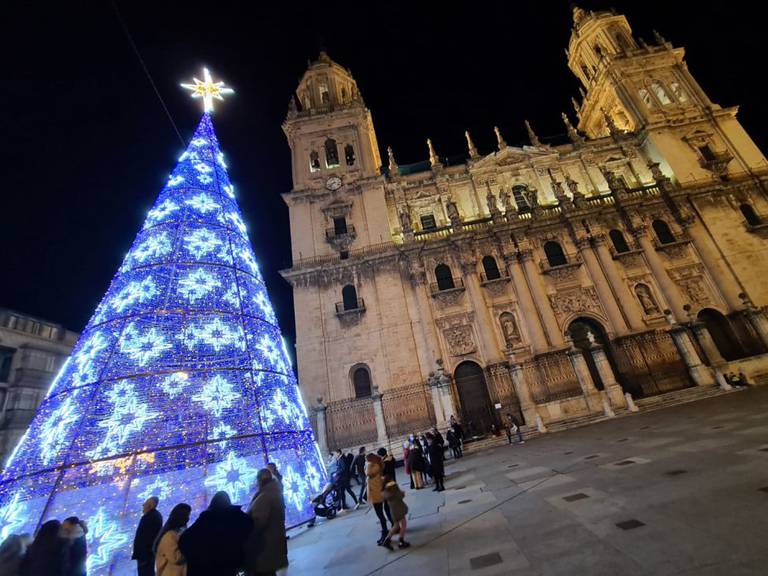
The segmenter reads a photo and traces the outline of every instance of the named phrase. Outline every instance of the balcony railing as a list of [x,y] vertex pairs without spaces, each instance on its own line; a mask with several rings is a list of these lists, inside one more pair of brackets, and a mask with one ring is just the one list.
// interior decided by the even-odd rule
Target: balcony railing
[[366,310],[364,301],[361,297],[355,301],[355,307],[346,307],[344,302],[337,302],[335,305],[337,315],[340,316],[348,314],[360,314]]
[[346,237],[356,237],[355,227],[351,224],[347,224],[346,231],[337,231],[335,227],[331,227],[326,229],[326,239],[329,241],[339,238]]
[[[440,283],[436,282],[430,283],[430,290],[433,295],[443,292],[448,292],[456,290],[465,290],[463,279],[459,277],[453,277],[451,283],[445,282]],[[440,286],[441,283],[444,286]]]
[[510,280],[509,275],[504,272],[499,270],[496,274],[489,278],[485,272],[480,273],[481,284],[484,284],[496,282],[504,282]]

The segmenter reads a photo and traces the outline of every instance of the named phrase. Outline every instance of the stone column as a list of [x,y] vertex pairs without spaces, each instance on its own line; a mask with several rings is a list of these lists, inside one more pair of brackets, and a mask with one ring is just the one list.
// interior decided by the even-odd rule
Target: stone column
[[750,323],[757,333],[764,345],[768,348],[768,319],[764,311],[754,306],[754,305],[746,294],[742,293],[740,296],[746,308],[746,316]]
[[550,344],[556,347],[563,346],[565,342],[559,327],[546,292],[544,284],[540,276],[541,273],[533,261],[532,251],[520,251],[520,257],[523,263],[523,268],[528,281],[530,284],[530,289],[535,305],[541,316],[545,330],[545,333]]
[[570,349],[567,353],[572,365],[587,405],[588,412],[592,412],[600,409],[599,391],[597,389],[592,378],[585,360],[581,351],[577,349]]
[[616,333],[625,333],[628,329],[628,325],[618,305],[613,292],[590,244],[588,239],[584,238],[578,242],[578,246],[590,277],[594,285],[601,303],[602,303],[608,317],[610,323]]
[[450,415],[446,415],[444,412],[444,407],[442,402],[441,393],[438,380],[435,376],[435,372],[431,372],[428,380],[428,384],[430,391],[435,417],[436,424],[439,429],[447,428],[447,423]]
[[439,393],[443,413],[447,421],[452,414],[458,417],[456,406],[454,405],[453,398],[450,387],[451,381],[451,377],[445,374],[442,359],[438,359],[437,362],[438,367],[435,376]]
[[490,313],[482,293],[482,290],[475,267],[474,260],[471,264],[462,263],[466,288],[475,313],[480,340],[480,348],[487,365],[499,360],[499,347],[494,337],[495,333]]
[[741,302],[739,296],[740,291],[738,280],[730,271],[720,264],[721,260],[712,245],[711,241],[703,230],[700,230],[699,226],[694,224],[688,227],[687,231],[700,258],[713,279],[715,284],[722,294],[727,304],[733,310],[738,310],[741,306]]
[[312,409],[316,415],[317,439],[319,449],[324,460],[329,453],[327,441],[327,436],[326,413],[327,407],[320,401],[317,406]]
[[529,286],[524,274],[521,263],[516,259],[510,259],[509,266],[512,279],[518,299],[518,303],[520,307],[520,313],[519,317],[521,322],[525,323],[527,333],[530,339],[530,343],[535,353],[545,352],[548,348],[548,343],[543,328],[543,323],[534,303]]
[[531,397],[530,390],[523,371],[522,364],[516,362],[511,348],[507,348],[507,355],[509,359],[510,373],[517,398],[520,404],[521,411],[526,424],[530,426],[535,424],[538,425],[537,420],[538,414],[534,403]]
[[705,324],[699,321],[692,321],[691,327],[696,337],[708,359],[710,364],[713,368],[725,363],[725,361],[714,342],[710,333]]
[[659,286],[676,319],[682,319],[687,316],[683,308],[683,302],[678,288],[668,275],[665,266],[648,236],[646,231],[637,234],[638,241],[646,256],[648,263]]
[[616,297],[621,299],[622,307],[628,321],[631,329],[636,330],[642,329],[645,325],[641,308],[634,296],[630,294],[628,288],[621,278],[617,268],[617,264],[613,259],[609,249],[604,241],[600,241],[596,245],[595,249],[599,260]]
[[389,440],[386,429],[386,424],[384,419],[382,403],[382,395],[374,385],[373,393],[371,397],[373,404],[377,435],[377,444],[382,445],[388,445]]
[[710,386],[715,385],[716,381],[711,370],[703,364],[695,348],[685,327],[675,323],[670,330],[670,333],[675,342],[677,349],[685,363],[691,376],[696,384],[700,386]]
[[616,380],[614,372],[603,346],[599,345],[594,345],[591,350],[591,353],[604,386],[605,391],[612,406],[622,408],[626,406],[626,400],[622,389]]

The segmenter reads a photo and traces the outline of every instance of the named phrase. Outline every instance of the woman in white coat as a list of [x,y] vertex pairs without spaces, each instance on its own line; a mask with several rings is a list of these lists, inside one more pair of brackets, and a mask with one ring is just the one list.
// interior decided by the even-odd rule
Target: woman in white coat
[[178,546],[179,539],[189,520],[191,512],[191,508],[188,504],[182,503],[174,507],[155,541],[155,562],[156,576],[186,576],[187,572],[186,561]]

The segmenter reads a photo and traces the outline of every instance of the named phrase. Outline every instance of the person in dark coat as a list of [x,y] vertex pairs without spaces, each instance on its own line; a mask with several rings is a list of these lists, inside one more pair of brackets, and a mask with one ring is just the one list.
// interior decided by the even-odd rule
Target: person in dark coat
[[458,442],[458,454],[457,458],[461,458],[463,455],[463,444],[465,436],[463,427],[455,418],[453,415],[450,418],[450,425]]
[[430,460],[431,473],[435,481],[435,488],[432,490],[440,492],[444,490],[444,455],[443,446],[432,434],[428,434],[427,437],[428,449]]
[[20,565],[19,576],[63,576],[66,565],[66,559],[65,542],[60,536],[61,523],[57,520],[50,520],[43,524],[34,539]]
[[366,461],[366,447],[361,447],[353,462],[353,473],[361,487],[358,496],[358,502],[362,503],[363,501],[367,500],[366,495],[366,490],[367,486],[365,469]]
[[244,562],[244,545],[253,527],[253,520],[237,506],[232,504],[227,492],[218,492],[213,497],[207,510],[203,511],[194,523],[182,533],[179,539],[179,548],[187,562],[187,576],[234,576],[242,569]]
[[0,545],[0,576],[18,576],[21,563],[33,539],[27,532],[23,534],[10,534]]
[[154,542],[163,526],[163,519],[161,514],[157,509],[159,502],[158,497],[152,496],[145,501],[142,508],[143,514],[136,531],[133,546],[132,559],[137,561],[137,568],[138,576],[155,576],[155,557],[153,549]]
[[454,458],[460,458],[460,448],[458,440],[453,430],[454,429],[449,429],[446,434],[446,437],[448,444],[452,451]]
[[336,483],[341,499],[343,510],[347,510],[346,494],[348,493],[354,500],[356,510],[359,506],[359,502],[356,496],[350,487],[350,470],[347,459],[343,454],[341,450],[338,450],[336,454],[337,470],[337,476]]
[[382,447],[377,450],[377,454],[382,458],[383,462],[383,476],[388,476],[396,482],[396,476],[395,472],[396,468],[396,462],[394,457],[383,447]]
[[86,576],[87,546],[86,539],[87,529],[87,525],[77,517],[73,516],[64,520],[61,526],[60,535],[63,538],[65,546],[66,564],[64,572],[64,576]]
[[[285,527],[285,507],[279,487],[268,469],[262,469],[257,473],[258,491],[251,502],[248,511],[253,523],[253,533],[249,539],[249,546],[246,550],[246,566],[248,574],[252,576],[274,576],[276,572],[288,565],[288,556]],[[257,542],[255,549],[250,546],[251,542]]]
[[408,464],[414,484],[414,488],[418,490],[423,488],[423,477],[422,475],[426,467],[426,463],[418,439],[415,439],[410,447],[408,457]]
[[524,440],[521,429],[521,424],[517,418],[511,413],[506,413],[506,432],[509,444],[512,444],[512,435],[516,434],[518,439],[518,443],[523,444]]

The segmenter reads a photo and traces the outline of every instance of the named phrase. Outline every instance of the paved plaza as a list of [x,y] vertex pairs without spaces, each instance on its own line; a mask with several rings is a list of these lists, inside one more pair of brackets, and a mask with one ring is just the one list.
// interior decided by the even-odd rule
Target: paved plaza
[[410,491],[402,468],[398,479],[408,493],[410,550],[391,552],[375,545],[379,525],[370,506],[329,521],[319,520],[316,527],[293,530],[289,546],[289,576],[312,575],[494,575],[725,575],[768,574],[768,387],[743,391],[653,412],[642,413],[533,439],[522,445],[493,447],[448,464],[445,492]]

